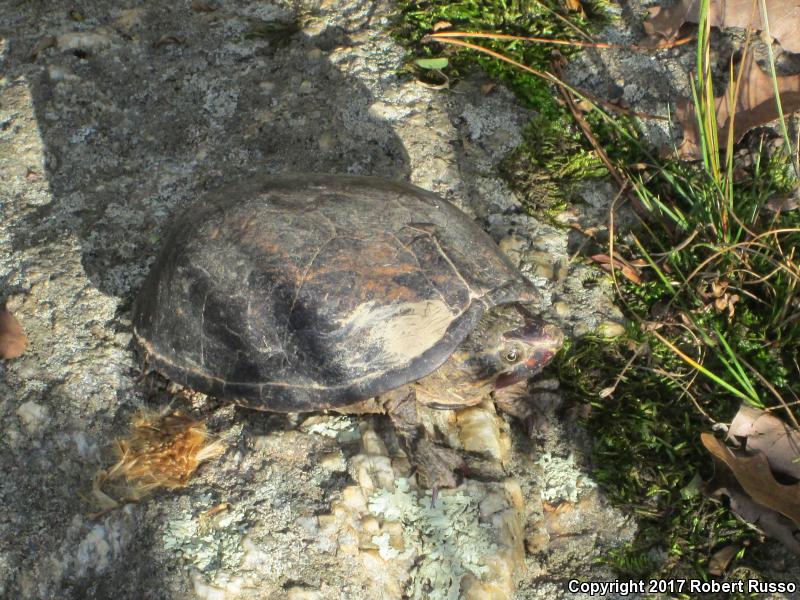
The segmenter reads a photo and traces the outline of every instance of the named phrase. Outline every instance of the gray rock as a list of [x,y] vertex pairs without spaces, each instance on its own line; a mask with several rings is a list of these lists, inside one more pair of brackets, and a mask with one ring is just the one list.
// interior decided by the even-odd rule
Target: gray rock
[[[385,31],[389,10],[387,4],[355,0],[298,3],[214,1],[211,12],[190,9],[190,3],[150,3],[122,10],[111,0],[91,0],[81,4],[82,21],[71,20],[66,9],[47,10],[39,3],[20,3],[0,14],[0,297],[9,296],[31,343],[25,356],[0,365],[0,538],[0,596],[19,598],[299,598],[370,598],[363,564],[350,555],[330,553],[338,546],[314,535],[314,518],[327,514],[350,480],[353,437],[335,429],[333,436],[294,428],[300,419],[221,408],[201,399],[186,408],[203,413],[212,427],[228,436],[229,451],[205,467],[189,486],[94,518],[88,501],[95,472],[110,463],[108,448],[138,410],[157,404],[138,380],[141,366],[130,344],[130,304],[157,252],[171,218],[206,190],[257,173],[304,171],[379,175],[410,181],[448,197],[477,218],[498,241],[513,234],[512,260],[544,289],[543,309],[550,310],[554,294],[561,303],[554,311],[568,329],[572,323],[595,325],[614,316],[605,290],[585,288],[586,267],[570,263],[566,231],[524,215],[508,186],[496,176],[496,165],[520,139],[519,129],[529,116],[502,87],[484,96],[479,77],[466,80],[449,93],[397,77],[404,52]],[[596,518],[597,537],[561,561],[561,575],[547,574],[548,557],[530,556],[519,598],[539,597],[533,591],[569,572],[593,577],[586,557],[624,539],[612,519]],[[508,471],[518,480],[531,511],[540,510],[542,465],[529,469],[537,451],[516,432]],[[574,437],[555,427],[547,434],[548,451],[564,456]],[[207,521],[205,516],[225,502],[230,507]]]

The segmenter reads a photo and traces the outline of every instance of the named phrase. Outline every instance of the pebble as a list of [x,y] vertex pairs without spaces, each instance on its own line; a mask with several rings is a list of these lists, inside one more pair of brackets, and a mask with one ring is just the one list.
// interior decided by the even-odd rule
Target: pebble
[[499,241],[498,245],[502,252],[508,256],[513,261],[518,264],[522,253],[526,245],[526,241],[522,237],[514,235],[509,235]]
[[607,338],[615,338],[624,335],[626,330],[624,325],[618,322],[612,321],[604,321],[598,326],[597,331],[598,335]]
[[578,338],[583,337],[591,333],[592,329],[587,322],[578,322],[573,326],[572,334],[574,338]]
[[332,472],[340,472],[346,470],[346,462],[341,450],[336,450],[322,455],[320,462],[320,466]]
[[563,301],[557,301],[553,303],[553,308],[557,316],[564,318],[568,317],[571,313],[570,305]]
[[70,32],[57,36],[56,40],[56,44],[59,50],[64,51],[72,50],[95,51],[109,47],[112,43],[110,31],[105,28],[99,28],[92,32]]
[[527,258],[531,263],[533,267],[533,273],[538,276],[551,280],[555,280],[555,264],[553,260],[553,253],[537,251],[529,253]]
[[22,424],[29,434],[35,433],[45,425],[48,419],[48,413],[45,407],[33,401],[28,401],[19,406],[16,413]]
[[330,132],[326,131],[326,132],[321,133],[317,141],[317,142],[321,151],[329,151],[334,146],[336,139],[334,135]]

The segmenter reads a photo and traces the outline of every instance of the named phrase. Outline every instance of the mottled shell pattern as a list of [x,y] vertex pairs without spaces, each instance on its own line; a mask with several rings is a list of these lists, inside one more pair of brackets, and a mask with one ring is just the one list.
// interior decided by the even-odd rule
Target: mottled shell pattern
[[490,237],[450,202],[415,186],[372,177],[300,174],[257,178],[210,193],[189,209],[173,226],[134,307],[134,333],[153,367],[178,383],[261,410],[308,411],[351,404],[414,381],[437,369],[476,325],[485,311],[499,304],[536,300],[536,291],[505,257]]

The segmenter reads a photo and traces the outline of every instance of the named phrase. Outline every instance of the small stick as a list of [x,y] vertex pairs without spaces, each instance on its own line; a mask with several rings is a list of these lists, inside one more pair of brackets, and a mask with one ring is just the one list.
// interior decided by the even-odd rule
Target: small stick
[[692,36],[686,37],[671,41],[664,41],[652,46],[624,45],[600,42],[587,42],[583,41],[521,36],[506,34],[499,34],[480,32],[443,31],[431,34],[429,37],[439,40],[443,38],[464,38],[468,37],[488,39],[526,41],[551,44],[602,49],[623,49],[646,52],[670,48],[685,44],[693,40]]

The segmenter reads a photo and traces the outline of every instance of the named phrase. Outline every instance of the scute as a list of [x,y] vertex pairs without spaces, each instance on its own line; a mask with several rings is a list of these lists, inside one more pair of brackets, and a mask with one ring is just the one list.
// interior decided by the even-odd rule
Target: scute
[[211,193],[187,211],[174,225],[134,307],[134,333],[157,369],[181,384],[265,410],[302,411],[350,404],[423,377],[441,365],[478,322],[487,308],[508,302],[533,300],[537,293],[501,253],[489,237],[462,212],[442,198],[410,185],[366,176],[298,175],[259,178]]

